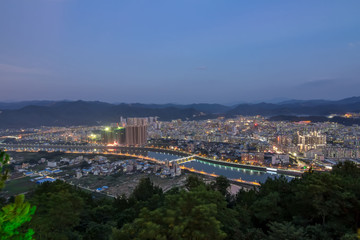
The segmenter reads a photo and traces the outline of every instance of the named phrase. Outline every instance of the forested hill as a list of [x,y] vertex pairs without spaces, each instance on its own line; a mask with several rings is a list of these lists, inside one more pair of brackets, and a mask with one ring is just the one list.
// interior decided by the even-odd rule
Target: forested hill
[[267,116],[286,115],[290,115],[294,116],[301,115],[326,116],[333,114],[343,114],[349,112],[360,112],[360,97],[351,97],[353,98],[348,98],[337,101],[316,100],[300,101],[296,100],[283,102],[276,104],[269,103],[247,104],[241,104],[230,110],[226,112],[226,116],[243,115],[260,115]]
[[[343,114],[349,112],[360,112],[360,97],[354,97],[336,101],[315,100],[303,101],[293,100],[275,104],[271,103],[242,104],[231,106],[226,106],[219,104],[191,104],[187,105],[171,104],[142,104],[138,103],[130,104],[112,104],[103,102],[75,101],[63,101],[59,102],[45,101],[39,101],[27,102],[13,103],[0,103],[0,128],[21,128],[45,126],[95,125],[117,122],[120,116],[127,117],[139,117],[158,116],[160,120],[165,121],[177,119],[190,120],[197,120],[214,118],[219,116],[232,117],[239,115],[261,115],[271,117],[280,115],[287,116],[301,116],[305,115],[318,116],[327,116],[331,114]],[[335,121],[335,119],[329,119],[329,121]]]
[[59,102],[49,106],[28,106],[20,109],[12,110],[4,110],[0,115],[0,128],[22,128],[44,126],[59,126],[82,125],[96,125],[112,123],[119,121],[120,116],[127,117],[139,117],[158,116],[161,120],[184,119],[190,119],[201,118],[200,112],[194,109],[181,109],[173,107],[157,108],[151,108],[137,105],[127,104],[120,104],[116,105],[102,102],[95,102],[78,101],[74,102]]
[[35,191],[28,194],[27,199],[31,205],[37,207],[35,214],[29,224],[22,226],[26,228],[31,228],[35,231],[34,238],[38,240],[53,239],[94,239],[98,240],[155,239],[200,239],[286,240],[290,239],[297,240],[357,240],[356,233],[360,226],[360,168],[350,162],[346,162],[335,166],[331,172],[322,173],[308,172],[300,179],[295,179],[289,182],[284,178],[268,179],[258,190],[242,191],[235,195],[230,195],[227,190],[229,185],[228,179],[219,176],[213,183],[206,184],[196,176],[192,175],[188,177],[184,188],[174,188],[165,193],[158,187],[153,185],[148,178],[142,179],[130,197],[120,196],[115,199],[93,199],[91,195],[61,181],[41,184]]

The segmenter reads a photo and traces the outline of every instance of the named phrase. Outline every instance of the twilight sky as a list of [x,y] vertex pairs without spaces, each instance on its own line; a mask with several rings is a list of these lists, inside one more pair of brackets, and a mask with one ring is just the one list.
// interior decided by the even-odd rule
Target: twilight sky
[[360,95],[360,0],[350,0],[253,1],[241,0],[212,1],[206,0],[48,0],[0,0],[0,101],[81,99],[113,102],[174,103],[191,103],[195,102],[226,103],[266,100],[277,98],[313,99],[336,99]]

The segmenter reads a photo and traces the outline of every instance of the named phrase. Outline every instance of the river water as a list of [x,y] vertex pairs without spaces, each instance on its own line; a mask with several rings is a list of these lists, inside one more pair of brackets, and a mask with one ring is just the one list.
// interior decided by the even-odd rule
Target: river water
[[[180,164],[188,168],[192,168],[198,171],[203,171],[210,174],[222,175],[230,179],[241,179],[246,181],[257,182],[261,183],[266,181],[269,177],[270,178],[280,177],[280,174],[266,172],[260,171],[228,166],[212,163],[207,162],[199,160],[195,160],[193,161]],[[180,156],[166,153],[152,152],[148,152],[148,156],[162,161],[168,160],[172,160],[177,159],[182,157]],[[283,175],[289,180],[290,180],[294,177]]]

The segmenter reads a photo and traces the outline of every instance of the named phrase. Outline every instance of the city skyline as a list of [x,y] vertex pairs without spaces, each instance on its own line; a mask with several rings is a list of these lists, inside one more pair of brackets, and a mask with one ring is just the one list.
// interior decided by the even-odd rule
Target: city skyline
[[316,1],[290,2],[286,1],[264,2],[259,3],[234,1],[225,2],[191,1],[172,2],[160,1],[155,3],[146,1],[128,2],[109,1],[105,4],[94,1],[79,2],[70,0],[59,0],[13,1],[5,0],[0,3],[0,27],[3,33],[0,42],[0,75],[2,90],[0,101],[45,100],[98,100],[108,102],[177,103],[218,103],[225,104],[260,101],[276,98],[301,99],[339,99],[358,95],[360,66],[360,19],[358,15],[360,1]]
[[166,239],[228,240],[245,239],[335,239],[360,239],[360,25],[360,0],[273,1],[145,0],[130,1],[108,0],[1,0],[0,7],[0,239],[95,239],[99,240]]

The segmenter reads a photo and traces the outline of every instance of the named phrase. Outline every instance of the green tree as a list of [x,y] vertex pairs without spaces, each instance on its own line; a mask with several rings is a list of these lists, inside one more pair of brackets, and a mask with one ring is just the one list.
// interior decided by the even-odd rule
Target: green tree
[[166,196],[165,205],[151,212],[146,208],[142,210],[139,217],[132,223],[124,225],[120,231],[113,231],[113,239],[189,239],[224,239],[227,235],[221,230],[222,224],[218,219],[219,213],[218,209],[222,209],[226,208],[226,202],[219,192],[209,191],[204,185],[190,191],[181,190],[178,194]]
[[108,240],[111,232],[111,227],[110,225],[95,223],[97,222],[90,222],[87,227],[84,235],[84,239],[91,240]]
[[211,185],[213,189],[218,191],[224,196],[228,195],[229,194],[228,190],[230,186],[230,181],[224,176],[219,176],[218,178],[217,176],[214,183],[213,181]]
[[340,240],[357,240],[359,239],[357,235],[357,234],[352,233],[348,233],[346,234],[343,236],[342,236]]
[[305,229],[306,234],[309,240],[316,240],[331,239],[331,237],[327,230],[323,225],[319,224],[314,224],[316,225],[308,225]]
[[[22,226],[31,220],[36,208],[35,206],[31,207],[30,204],[24,201],[25,198],[24,195],[19,195],[15,197],[14,203],[11,203],[1,208],[0,213],[0,240],[11,239],[24,239],[28,240],[32,239],[34,232],[32,229],[23,229]],[[0,189],[4,187],[5,182],[8,176],[8,170],[5,169],[9,161],[9,156],[4,152],[0,150]]]
[[202,185],[206,185],[205,184],[202,179],[201,179],[196,175],[192,174],[188,176],[185,183],[185,188],[190,191]]
[[138,201],[145,201],[149,199],[155,194],[162,194],[162,189],[157,186],[153,186],[155,185],[151,182],[150,178],[146,177],[148,178],[142,178],[139,183],[136,187],[131,195],[131,197],[132,197]]
[[336,165],[333,168],[331,173],[335,175],[338,175],[346,177],[352,177],[359,178],[360,174],[360,169],[354,162],[346,161],[344,162],[340,162]]
[[24,230],[21,229],[21,226],[25,223],[30,221],[35,211],[35,207],[31,207],[29,203],[24,202],[24,195],[19,195],[15,197],[15,202],[7,205],[2,208],[0,212],[0,240],[11,239],[24,239],[28,240],[31,239],[34,232],[32,229]]
[[296,185],[295,190],[296,190],[294,202],[296,202],[298,212],[295,214],[298,216],[302,216],[309,220],[309,223],[318,223],[324,225],[326,224],[328,219],[335,218],[333,217],[339,216],[341,210],[340,206],[345,202],[343,202],[344,198],[342,186],[339,186],[340,178],[334,175],[327,173],[312,173],[304,176],[300,183]]
[[0,150],[0,189],[2,189],[3,188],[8,177],[9,171],[6,167],[7,167],[8,163],[10,160],[10,159],[9,155],[4,152],[5,151]]
[[37,214],[35,215],[31,224],[36,231],[35,237],[38,239],[68,239],[77,234],[74,229],[80,222],[80,216],[84,208],[84,201],[80,194],[81,194],[81,190],[73,189],[71,186],[58,180],[52,183],[44,183],[36,189],[30,201],[38,206]]
[[279,206],[279,202],[281,201],[280,196],[278,192],[274,192],[267,195],[256,200],[252,206],[252,212],[254,213],[254,217],[263,225],[260,226],[262,226],[270,221],[275,221],[280,219],[278,218],[282,219],[282,213],[283,209]]
[[339,180],[338,184],[342,190],[341,195],[342,199],[340,203],[340,208],[343,210],[339,213],[342,215],[335,219],[339,225],[341,219],[343,225],[348,225],[352,226],[353,231],[357,231],[360,227],[360,173],[360,169],[355,163],[348,161],[344,161],[346,162],[341,162],[333,167],[331,174],[337,176]]
[[288,222],[278,223],[280,222],[273,222],[269,224],[270,231],[269,233],[268,240],[304,240],[308,239],[306,236],[304,229],[302,227],[294,226],[292,223]]

